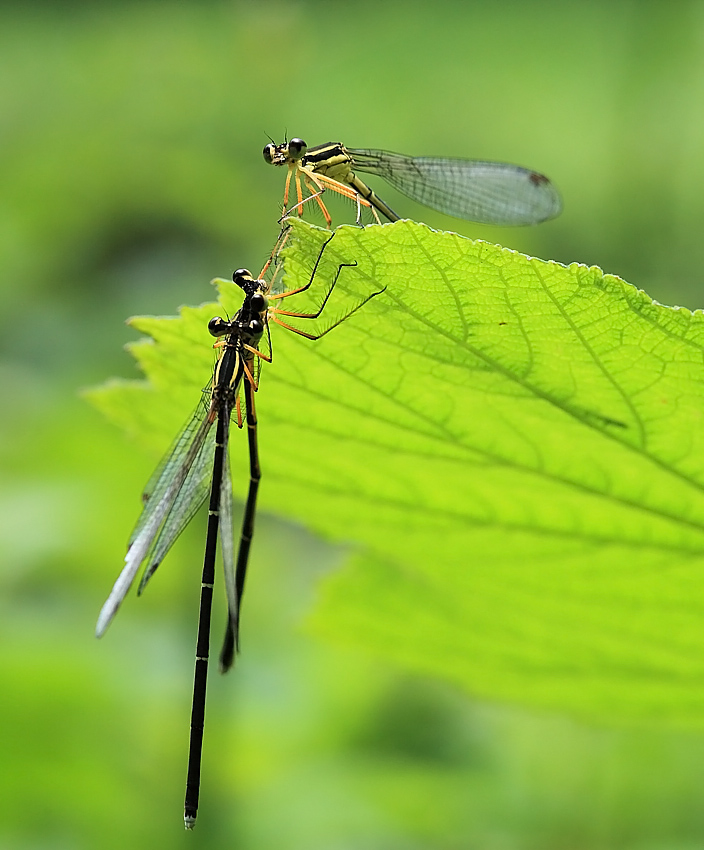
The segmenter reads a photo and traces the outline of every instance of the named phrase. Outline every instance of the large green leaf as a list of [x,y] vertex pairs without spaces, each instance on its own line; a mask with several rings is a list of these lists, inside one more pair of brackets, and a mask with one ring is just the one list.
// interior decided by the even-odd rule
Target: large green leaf
[[[274,363],[265,366],[258,398],[263,468],[262,505],[350,547],[354,557],[325,583],[311,624],[321,633],[364,646],[418,671],[451,679],[477,695],[568,711],[603,721],[701,724],[704,713],[704,513],[703,370],[704,320],[701,313],[661,306],[630,285],[595,268],[552,264],[407,221],[381,227],[339,228],[326,248],[309,294],[318,302],[340,264],[346,263],[323,317],[337,318],[373,291],[387,288],[326,337],[314,342],[274,327]],[[206,323],[217,308],[207,305],[172,319],[138,319],[133,324],[157,341],[133,346],[151,385],[115,385],[93,394],[98,405],[140,434],[148,427],[163,442],[195,403],[213,363]],[[286,254],[287,286],[306,282],[327,233],[295,221]],[[245,442],[233,452],[233,474],[246,486]],[[231,313],[242,296],[221,281],[221,299]],[[295,311],[299,296],[283,303]]]

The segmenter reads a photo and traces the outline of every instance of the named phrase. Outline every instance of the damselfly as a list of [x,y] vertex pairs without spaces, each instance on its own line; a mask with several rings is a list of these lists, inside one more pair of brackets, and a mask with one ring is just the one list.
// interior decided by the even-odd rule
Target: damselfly
[[371,207],[378,222],[377,210],[392,222],[400,218],[381,198],[356,175],[357,171],[380,176],[402,193],[424,205],[455,217],[486,224],[505,226],[532,225],[557,216],[562,208],[560,196],[548,178],[536,172],[513,164],[452,158],[414,157],[382,150],[349,148],[335,141],[308,149],[303,139],[295,138],[280,145],[272,143],[265,146],[263,155],[267,164],[288,166],[284,198],[284,211],[288,211],[288,201],[291,179],[294,175],[299,212],[303,199],[301,179],[311,194],[317,194],[317,201],[329,227],[331,218],[320,196],[321,191],[329,189]]
[[[99,615],[95,634],[102,637],[143,564],[144,571],[139,588],[140,593],[175,541],[210,493],[207,532],[202,576],[184,818],[186,829],[194,826],[198,808],[212,601],[218,531],[220,538],[229,613],[220,658],[220,671],[228,671],[239,648],[240,610],[253,531],[260,473],[254,393],[258,390],[258,367],[261,361],[272,362],[269,324],[273,322],[313,341],[322,338],[383,290],[375,291],[319,333],[310,333],[290,324],[287,319],[317,319],[325,308],[343,269],[357,263],[341,263],[315,312],[295,312],[281,309],[274,304],[311,288],[326,247],[332,236],[322,246],[307,284],[275,294],[266,279],[255,279],[245,268],[235,271],[233,281],[244,293],[243,305],[233,319],[213,318],[208,325],[209,332],[220,341],[215,345],[219,352],[212,380],[192,418],[182,430],[147,485],[142,512],[130,540],[125,565]],[[229,429],[233,409],[240,429],[246,420],[249,448],[250,484],[243,517],[237,558],[235,563],[232,512],[232,489],[228,456]],[[240,397],[244,397],[244,419]]]

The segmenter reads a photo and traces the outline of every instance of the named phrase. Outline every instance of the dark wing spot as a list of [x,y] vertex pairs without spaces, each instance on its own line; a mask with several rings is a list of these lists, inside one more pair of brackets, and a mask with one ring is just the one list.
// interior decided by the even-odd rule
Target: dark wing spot
[[549,183],[549,179],[545,176],[541,174],[532,171],[529,175],[530,182],[537,186]]

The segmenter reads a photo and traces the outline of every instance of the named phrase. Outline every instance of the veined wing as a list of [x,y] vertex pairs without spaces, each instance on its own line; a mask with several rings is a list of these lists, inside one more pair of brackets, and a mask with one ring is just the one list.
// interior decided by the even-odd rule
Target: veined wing
[[209,410],[211,392],[204,392],[201,400],[192,415],[174,439],[170,447],[164,454],[145,486],[142,496],[143,510],[131,533],[128,548],[137,537],[148,520],[150,515],[150,507],[158,503],[169,485],[175,470],[179,467]]
[[558,215],[563,207],[559,194],[548,178],[531,170],[512,164],[451,158],[411,157],[386,151],[366,149],[348,149],[354,160],[355,170],[379,175],[405,195],[425,205],[452,216],[487,224],[507,226],[535,224]]
[[207,498],[212,471],[215,448],[215,433],[212,429],[203,441],[201,448],[194,461],[158,534],[145,557],[145,570],[138,588],[138,595],[141,595],[149,580],[168,552],[175,541]]
[[133,533],[125,560],[125,565],[99,615],[96,627],[96,636],[100,637],[104,633],[128,591],[140,566],[150,551],[179,494],[195,462],[202,450],[204,442],[211,428],[212,422],[201,402],[192,418],[179,435],[162,463],[160,475],[147,499],[141,516]]

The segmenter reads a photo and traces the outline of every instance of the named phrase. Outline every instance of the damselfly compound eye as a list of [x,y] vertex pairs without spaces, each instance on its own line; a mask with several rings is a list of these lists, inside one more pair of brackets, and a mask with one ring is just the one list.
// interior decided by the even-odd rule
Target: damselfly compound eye
[[250,271],[244,268],[236,270],[233,274],[233,282],[241,288],[244,288],[245,283],[253,278]]
[[208,331],[215,337],[220,337],[230,332],[231,324],[220,317],[215,317],[208,322]]
[[258,292],[252,295],[250,300],[250,304],[254,312],[261,313],[266,309],[267,305],[267,299],[262,293]]
[[301,158],[306,155],[307,147],[306,142],[299,138],[292,138],[288,146],[289,154],[292,158],[297,159]]

